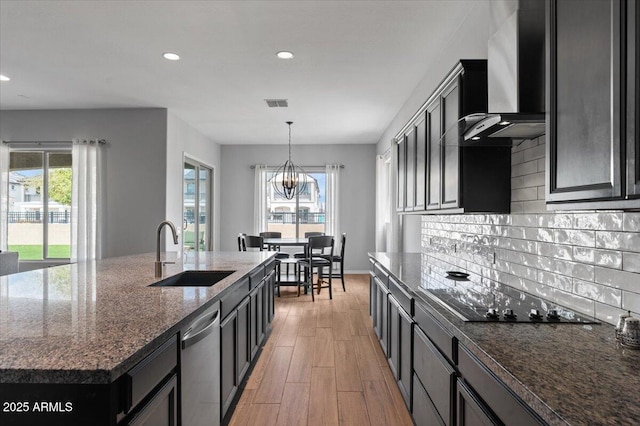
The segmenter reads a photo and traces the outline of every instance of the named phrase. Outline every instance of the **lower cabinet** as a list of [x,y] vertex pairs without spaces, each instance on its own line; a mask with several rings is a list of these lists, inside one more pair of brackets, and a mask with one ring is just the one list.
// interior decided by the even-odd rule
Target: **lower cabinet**
[[130,426],[173,426],[177,425],[177,409],[178,405],[177,392],[177,376],[174,374],[137,413],[130,420],[123,423]]
[[493,414],[471,389],[466,385],[462,379],[458,379],[457,384],[457,403],[458,407],[457,418],[457,426],[484,426],[501,425],[500,421]]
[[[275,274],[272,263],[266,267],[266,273],[260,274],[255,272],[251,274],[250,284],[238,286],[238,290],[231,291],[227,297],[237,304],[221,322],[221,396],[222,418],[224,418],[233,402],[237,392],[257,355],[267,333],[274,314],[274,292]],[[221,305],[225,306],[226,296],[221,299]],[[239,292],[243,292],[244,298],[239,297]]]
[[432,402],[422,384],[416,375],[413,375],[412,416],[416,426],[444,426],[445,424]]
[[413,347],[412,343],[413,323],[412,317],[406,312],[393,295],[389,294],[388,297],[389,308],[388,359],[390,367],[395,378],[402,396],[408,409],[411,409],[411,383],[413,370],[412,355]]
[[[454,393],[456,377],[456,372],[449,362],[423,332],[418,327],[414,327],[414,341],[413,364],[414,372],[426,392],[427,396],[444,424],[448,426],[453,426],[455,423],[455,398]],[[415,409],[417,401],[415,400],[416,394],[414,389],[414,402],[412,405]]]
[[[491,413],[499,419],[499,424],[526,426],[542,425],[547,424],[519,398],[479,360],[462,345],[459,350],[459,371],[464,381],[460,384],[465,392],[467,404],[470,408],[474,404],[478,406],[474,411],[477,415],[479,411],[486,413]],[[471,424],[486,424],[484,423],[467,423]],[[475,401],[469,405],[472,400]]]

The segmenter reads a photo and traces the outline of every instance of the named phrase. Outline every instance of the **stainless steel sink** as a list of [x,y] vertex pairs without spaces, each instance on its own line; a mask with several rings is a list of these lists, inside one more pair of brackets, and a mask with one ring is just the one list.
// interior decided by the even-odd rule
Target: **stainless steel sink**
[[148,286],[175,287],[186,287],[207,286],[211,286],[237,271],[231,270],[225,271],[186,271],[166,278]]

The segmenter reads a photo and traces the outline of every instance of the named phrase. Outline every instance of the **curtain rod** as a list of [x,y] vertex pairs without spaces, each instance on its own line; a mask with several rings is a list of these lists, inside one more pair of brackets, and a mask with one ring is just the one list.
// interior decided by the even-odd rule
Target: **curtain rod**
[[[321,167],[323,166],[301,166],[304,168],[308,168]],[[256,165],[250,165],[250,169],[255,169]],[[342,164],[341,164],[338,166],[342,169],[346,167]],[[275,169],[275,166],[274,167]]]
[[[70,144],[74,142],[73,140],[63,141],[10,141],[2,140],[2,144],[34,144],[38,145],[47,144]],[[83,143],[91,143],[106,144],[106,139],[85,139],[81,140],[77,140]]]

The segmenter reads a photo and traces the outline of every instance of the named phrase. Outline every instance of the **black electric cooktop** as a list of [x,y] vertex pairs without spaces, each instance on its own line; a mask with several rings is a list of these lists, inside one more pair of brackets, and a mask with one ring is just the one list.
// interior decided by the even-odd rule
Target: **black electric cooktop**
[[556,324],[569,323],[595,324],[599,322],[591,317],[579,313],[542,298],[502,284],[480,284],[472,282],[465,277],[458,274],[458,276],[450,275],[422,281],[420,291],[432,300],[444,307],[464,321],[477,322],[545,323]]

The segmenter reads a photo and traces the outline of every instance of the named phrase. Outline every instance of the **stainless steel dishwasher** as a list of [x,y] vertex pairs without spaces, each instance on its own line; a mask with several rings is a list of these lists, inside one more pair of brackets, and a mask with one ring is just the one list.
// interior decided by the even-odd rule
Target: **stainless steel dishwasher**
[[217,302],[196,319],[186,328],[181,332],[181,414],[183,426],[211,426],[220,424],[220,319],[219,302]]

